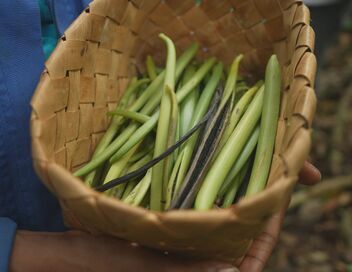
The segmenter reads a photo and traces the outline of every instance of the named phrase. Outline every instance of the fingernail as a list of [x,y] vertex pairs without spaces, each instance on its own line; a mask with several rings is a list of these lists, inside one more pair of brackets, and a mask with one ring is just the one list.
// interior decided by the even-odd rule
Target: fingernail
[[236,268],[224,268],[219,270],[217,271],[219,272],[241,272]]
[[317,168],[312,164],[310,164],[310,168],[319,176],[319,180],[323,179],[322,178],[322,175],[318,168]]

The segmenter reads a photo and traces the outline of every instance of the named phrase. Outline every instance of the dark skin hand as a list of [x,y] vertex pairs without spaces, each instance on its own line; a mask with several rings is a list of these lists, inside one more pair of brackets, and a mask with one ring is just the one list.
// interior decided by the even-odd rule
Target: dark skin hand
[[[272,216],[267,225],[265,229],[261,235],[255,239],[250,249],[242,262],[239,267],[240,271],[244,271],[259,272],[263,270],[277,242],[282,225],[285,213],[289,203],[287,203],[287,206],[283,208],[280,212]],[[301,184],[310,186],[318,183],[321,179],[321,173],[311,164],[309,162],[305,162],[304,166],[301,171],[299,177],[299,181]]]
[[[261,272],[265,266],[278,239],[286,208],[272,217],[263,233],[254,241],[249,251],[237,269],[230,265],[217,262],[201,261],[192,261],[168,256],[156,251],[130,245],[126,242],[111,237],[103,236],[94,236],[83,232],[75,231],[71,231],[63,233],[46,233],[23,231],[18,231],[15,239],[12,257],[10,263],[10,271],[13,272],[47,272],[66,271],[64,272],[97,271],[101,272],[118,271],[165,271],[169,272],[180,271],[190,271],[194,272],[201,271],[221,271],[225,272],[240,271]],[[313,185],[320,181],[321,177],[320,172],[313,166],[310,163],[306,162],[300,174],[300,184]]]

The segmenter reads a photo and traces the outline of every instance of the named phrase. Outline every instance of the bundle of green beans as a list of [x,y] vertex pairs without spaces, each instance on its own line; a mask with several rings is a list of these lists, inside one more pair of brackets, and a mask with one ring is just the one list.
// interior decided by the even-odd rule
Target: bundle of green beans
[[176,59],[176,50],[172,40],[163,34],[159,37],[165,42],[167,53],[165,70],[156,66],[152,57],[148,56],[146,60],[146,74],[132,79],[116,109],[108,113],[111,118],[110,125],[95,151],[90,162],[74,173],[78,177],[82,177],[88,185],[131,205],[144,207],[156,211],[183,208],[193,208],[199,210],[207,210],[216,206],[227,208],[240,198],[253,195],[264,189],[268,178],[273,154],[279,112],[281,80],[279,63],[275,54],[269,59],[265,74],[265,80],[250,86],[238,75],[243,55],[237,55],[228,71],[214,57],[201,62],[194,60],[199,46],[194,43]]

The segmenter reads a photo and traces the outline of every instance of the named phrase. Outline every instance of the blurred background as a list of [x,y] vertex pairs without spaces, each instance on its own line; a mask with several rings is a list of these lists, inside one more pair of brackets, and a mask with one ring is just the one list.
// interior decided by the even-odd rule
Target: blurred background
[[343,272],[352,272],[352,1],[314,0],[305,0],[306,4],[310,7],[313,27],[316,33],[316,52],[319,66],[316,87],[318,99],[318,106],[314,126],[311,160],[321,170],[323,177],[323,181],[312,188],[298,186],[293,196],[291,203],[278,244],[268,266],[265,271],[270,272],[278,271],[283,272],[330,272],[334,271]]

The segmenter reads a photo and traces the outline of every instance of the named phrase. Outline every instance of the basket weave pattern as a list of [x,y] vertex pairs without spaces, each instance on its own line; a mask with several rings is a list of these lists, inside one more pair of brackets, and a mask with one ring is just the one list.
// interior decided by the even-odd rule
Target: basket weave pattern
[[[260,233],[267,219],[288,201],[299,171],[309,151],[310,145],[310,129],[315,110],[316,100],[313,88],[316,69],[316,60],[314,54],[314,32],[309,25],[310,17],[308,8],[297,0],[207,0],[198,5],[192,0],[94,0],[69,28],[48,61],[32,100],[31,132],[32,138],[32,154],[36,170],[45,184],[58,198],[62,207],[66,224],[74,228],[86,230],[92,233],[105,233],[140,243],[144,245],[169,251],[184,252],[190,255],[216,258],[229,261],[237,260],[245,254],[253,238]],[[129,206],[90,189],[70,173],[90,160],[96,145],[106,129],[109,121],[106,113],[115,108],[130,79],[143,64],[146,54],[151,53],[161,65],[165,60],[165,46],[156,34],[163,32],[173,39],[179,52],[196,40],[202,47],[197,57],[202,59],[214,55],[228,66],[236,54],[241,53],[245,55],[241,65],[242,73],[256,78],[263,75],[265,65],[272,52],[278,54],[283,76],[282,99],[274,157],[268,186],[265,191],[251,198],[244,200],[228,209],[205,212],[179,211],[156,213]]]

